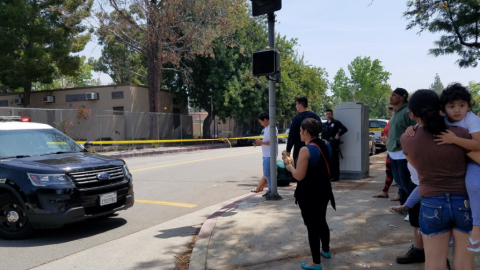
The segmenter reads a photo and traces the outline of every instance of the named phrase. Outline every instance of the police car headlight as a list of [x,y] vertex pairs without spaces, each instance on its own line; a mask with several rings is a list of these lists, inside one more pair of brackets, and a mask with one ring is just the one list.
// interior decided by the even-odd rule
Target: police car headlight
[[27,173],[28,177],[33,185],[36,186],[41,186],[41,187],[53,185],[73,185],[73,184],[69,178],[64,174],[39,174]]
[[130,171],[129,170],[127,165],[126,164],[123,166],[125,175],[131,175]]

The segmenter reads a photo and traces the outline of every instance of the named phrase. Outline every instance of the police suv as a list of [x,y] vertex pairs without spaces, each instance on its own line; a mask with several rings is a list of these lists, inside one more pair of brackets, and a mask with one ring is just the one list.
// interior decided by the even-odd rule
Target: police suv
[[32,123],[27,118],[13,117],[0,117],[0,237],[7,239],[22,239],[31,235],[35,229],[57,228],[69,223],[112,214],[117,211],[124,210],[133,206],[134,202],[134,195],[132,181],[132,176],[123,160],[91,153],[86,150],[92,143],[87,143],[83,147],[54,128],[46,124]]

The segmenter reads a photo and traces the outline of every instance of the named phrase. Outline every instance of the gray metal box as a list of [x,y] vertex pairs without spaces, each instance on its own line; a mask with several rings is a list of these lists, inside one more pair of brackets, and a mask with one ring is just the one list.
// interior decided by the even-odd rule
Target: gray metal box
[[340,179],[363,179],[369,176],[370,159],[369,154],[369,107],[363,103],[349,102],[347,103],[341,103],[335,107],[334,118],[342,122],[344,126],[348,129],[348,132],[341,136],[341,141],[344,143],[340,145],[340,149],[343,155],[343,159],[340,157]]

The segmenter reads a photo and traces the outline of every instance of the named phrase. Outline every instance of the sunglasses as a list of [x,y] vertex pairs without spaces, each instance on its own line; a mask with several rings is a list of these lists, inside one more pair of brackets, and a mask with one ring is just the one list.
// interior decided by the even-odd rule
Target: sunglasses
[[391,107],[389,108],[387,109],[389,110],[393,110],[395,108]]

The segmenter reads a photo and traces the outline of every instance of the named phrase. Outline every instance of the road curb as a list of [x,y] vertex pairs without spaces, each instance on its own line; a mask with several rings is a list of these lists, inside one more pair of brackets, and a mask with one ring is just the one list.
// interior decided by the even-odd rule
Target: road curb
[[195,242],[191,257],[190,256],[189,270],[194,270],[207,269],[207,264],[208,248],[211,236],[214,228],[216,224],[217,218],[223,215],[227,211],[235,207],[242,202],[253,197],[266,193],[264,192],[247,195],[228,204],[223,207],[209,216],[202,225]]
[[[158,155],[175,153],[188,152],[204,150],[218,149],[223,148],[227,148],[230,146],[227,144],[224,146],[221,145],[207,146],[192,147],[175,149],[161,150],[148,150],[144,152],[130,152],[115,154],[107,155],[111,157],[118,158],[125,158],[138,157],[151,156]],[[101,154],[106,154],[104,153],[98,153]]]

